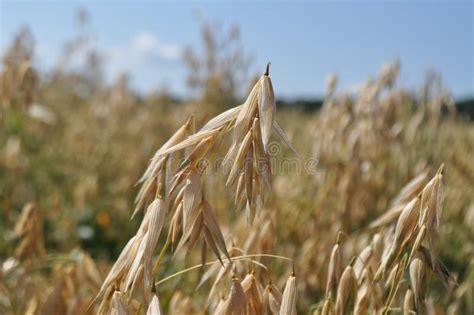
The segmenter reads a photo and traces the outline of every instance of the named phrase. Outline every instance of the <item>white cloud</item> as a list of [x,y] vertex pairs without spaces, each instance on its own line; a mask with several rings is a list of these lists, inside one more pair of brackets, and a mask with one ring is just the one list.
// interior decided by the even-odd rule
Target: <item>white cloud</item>
[[175,60],[180,58],[181,54],[181,47],[175,44],[171,43],[165,43],[160,41],[159,38],[148,32],[141,32],[134,37],[132,41],[132,50],[136,53],[145,58],[152,57],[158,57],[169,60]]
[[[82,67],[86,61],[87,53],[92,49],[96,49],[104,59],[105,79],[109,82],[114,82],[118,74],[127,73],[131,74],[133,81],[137,84],[135,87],[142,91],[147,91],[163,84],[173,84],[169,82],[182,82],[181,76],[182,63],[178,62],[181,58],[182,54],[182,47],[175,43],[164,42],[152,33],[148,31],[141,31],[133,35],[121,43],[105,43],[98,40],[92,42],[74,52],[68,61],[68,66],[73,69]],[[37,44],[35,57],[40,70],[49,70],[58,64],[62,49],[62,43],[42,43]],[[6,46],[0,44],[0,58],[6,53]]]
[[106,76],[107,80],[111,81],[115,80],[116,76],[121,73],[126,72],[132,75],[133,80],[136,84],[135,87],[142,91],[147,91],[151,88],[155,88],[165,82],[169,83],[177,78],[181,64],[178,62],[182,55],[182,48],[179,44],[164,42],[152,33],[147,31],[142,31],[135,34],[131,37],[124,44],[99,47],[99,50],[105,53],[106,57]]

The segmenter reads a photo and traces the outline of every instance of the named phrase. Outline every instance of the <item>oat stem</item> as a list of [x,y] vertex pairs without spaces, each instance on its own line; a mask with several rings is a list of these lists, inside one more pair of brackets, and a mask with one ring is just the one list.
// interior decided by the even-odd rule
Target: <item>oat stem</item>
[[[230,259],[233,261],[238,261],[248,259],[254,257],[267,257],[284,260],[288,261],[293,262],[293,260],[287,257],[277,255],[265,254],[252,254],[248,255],[245,255],[233,257]],[[191,267],[184,269],[164,278],[154,284],[157,286],[180,275],[197,269],[202,268],[202,264],[198,264]],[[220,260],[216,260],[209,262],[205,263],[205,266],[211,265],[216,263],[220,263]],[[253,261],[252,259],[249,260]]]
[[164,254],[168,248],[170,244],[170,240],[168,239],[167,239],[157,259],[153,269],[153,274],[156,274],[158,268],[164,255]]

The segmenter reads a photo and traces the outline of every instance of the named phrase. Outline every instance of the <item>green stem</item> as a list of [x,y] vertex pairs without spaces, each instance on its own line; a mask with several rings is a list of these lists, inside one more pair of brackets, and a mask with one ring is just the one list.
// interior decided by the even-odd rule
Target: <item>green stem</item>
[[154,266],[153,270],[153,274],[156,274],[158,268],[164,255],[164,254],[168,248],[170,244],[170,241],[168,237],[166,241],[166,242],[161,251]]

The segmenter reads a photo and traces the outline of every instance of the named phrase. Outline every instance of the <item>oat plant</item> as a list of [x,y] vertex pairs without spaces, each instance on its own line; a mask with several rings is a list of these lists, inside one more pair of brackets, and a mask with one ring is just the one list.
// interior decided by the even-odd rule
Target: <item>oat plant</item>
[[[231,266],[235,268],[234,260],[252,260],[250,256],[245,255],[237,257],[228,248],[218,219],[212,206],[208,200],[203,184],[209,174],[206,170],[212,157],[220,152],[226,137],[230,136],[230,144],[223,158],[223,166],[228,168],[226,186],[233,191],[237,208],[245,207],[248,224],[252,224],[271,189],[271,172],[269,150],[270,138],[273,132],[292,148],[286,135],[275,119],[275,100],[268,64],[265,72],[253,87],[245,102],[211,119],[195,132],[193,117],[189,118],[155,154],[140,181],[141,186],[132,217],[143,209],[144,217],[138,230],[126,245],[104,281],[95,299],[101,299],[98,313],[106,313],[111,309],[127,308],[131,301],[137,299],[144,309],[148,307],[148,313],[158,314],[159,304],[154,280],[161,277],[157,271],[163,256],[169,246],[173,248],[174,258],[186,245],[188,254],[199,241],[201,249],[201,266],[206,267],[208,248],[212,251],[225,272],[229,274]],[[243,280],[234,274],[229,295],[215,309],[222,309],[223,314],[263,314],[263,308],[267,306],[274,310],[281,306],[280,314],[296,314],[296,279],[294,275],[290,276],[282,296],[270,285],[267,293],[268,305],[263,305],[263,287],[251,272]],[[156,247],[163,228],[166,232],[166,240],[154,262]]]

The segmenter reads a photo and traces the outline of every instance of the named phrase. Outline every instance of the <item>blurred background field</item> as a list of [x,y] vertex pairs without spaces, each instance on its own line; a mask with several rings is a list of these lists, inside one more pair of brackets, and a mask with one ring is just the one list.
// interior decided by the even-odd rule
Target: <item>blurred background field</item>
[[[161,76],[161,82],[150,88],[140,78],[140,71],[118,73],[108,70],[108,56],[97,43],[94,25],[102,25],[85,9],[77,9],[76,14],[65,18],[74,21],[75,31],[63,43],[55,61],[47,67],[39,61],[34,27],[22,26],[11,37],[2,32],[0,139],[0,314],[46,313],[47,309],[66,310],[72,314],[81,314],[98,289],[105,273],[138,227],[140,220],[130,218],[138,189],[135,185],[157,149],[193,114],[198,127],[220,112],[242,103],[267,61],[272,61],[271,79],[301,82],[311,78],[311,70],[297,78],[284,70],[292,64],[281,65],[272,59],[271,45],[265,45],[262,55],[271,59],[263,60],[247,49],[245,33],[222,17],[219,22],[201,17],[193,21],[193,36],[192,43],[179,50],[180,77],[170,77],[170,83],[182,78],[177,88],[166,83],[167,76]],[[286,131],[293,145],[304,159],[317,158],[316,172],[286,172],[273,174],[273,195],[261,217],[271,223],[270,234],[257,236],[254,252],[267,252],[293,258],[298,279],[298,310],[304,314],[323,300],[329,257],[339,231],[345,232],[345,261],[359,251],[375,232],[368,224],[388,209],[402,187],[419,174],[425,172],[432,177],[443,162],[445,173],[445,197],[438,248],[440,258],[457,279],[458,286],[446,289],[433,278],[429,299],[434,314],[444,314],[449,311],[467,314],[474,312],[474,131],[472,4],[465,4],[471,29],[461,36],[470,58],[449,61],[448,65],[465,70],[450,75],[447,84],[442,71],[429,70],[406,80],[404,59],[396,55],[384,65],[374,60],[369,78],[362,77],[356,86],[343,86],[344,78],[337,73],[317,73],[326,82],[313,81],[315,92],[307,96],[307,86],[296,92],[285,86],[281,95],[276,82],[277,119]],[[234,211],[231,196],[219,180],[208,182],[209,193],[225,235],[242,243],[259,226],[245,226],[245,215]],[[89,277],[86,285],[74,277],[65,294],[56,302],[52,297],[62,279],[55,271],[66,274],[86,261],[93,259],[100,273]],[[185,297],[193,294],[196,278],[191,276],[180,281],[190,285],[181,287],[175,282],[160,290],[162,306],[166,309],[178,293]],[[28,214],[36,226],[22,232],[18,224],[28,205],[35,208]],[[182,269],[191,264],[172,260],[169,254],[162,275]],[[274,271],[280,286],[288,274],[288,266],[270,263]],[[197,314],[207,291],[201,289],[200,298],[186,304]],[[283,146],[278,158],[293,157],[291,150]],[[165,63],[151,69],[173,72],[173,67]],[[15,11],[2,4],[2,19]],[[457,73],[466,78],[459,88]],[[272,28],[262,16],[262,28]],[[170,45],[166,53],[176,54]],[[312,58],[325,59],[323,53]],[[311,32],[304,35],[310,42]],[[77,309],[71,306],[74,297]]]

